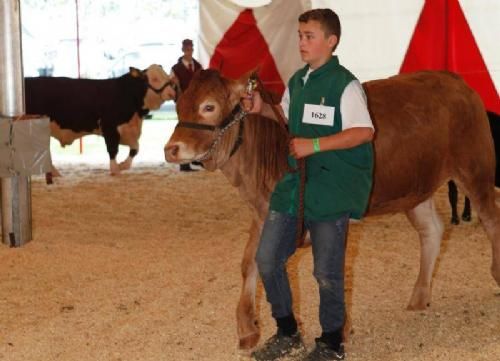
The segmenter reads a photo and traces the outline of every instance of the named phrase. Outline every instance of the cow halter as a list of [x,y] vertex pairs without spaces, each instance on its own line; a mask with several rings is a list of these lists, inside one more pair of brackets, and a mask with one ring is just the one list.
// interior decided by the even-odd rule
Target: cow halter
[[157,94],[161,95],[161,94],[166,87],[171,86],[175,89],[175,83],[171,80],[170,80],[166,82],[162,87],[158,88],[153,87],[148,81],[148,88],[155,92]]
[[223,120],[221,124],[217,126],[190,122],[180,122],[175,126],[199,130],[217,131],[218,133],[215,139],[210,146],[209,149],[200,156],[192,161],[204,161],[210,158],[216,149],[218,144],[226,132],[235,125],[241,122],[238,133],[238,137],[230,153],[229,158],[236,152],[243,141],[243,121],[248,112],[244,111],[239,104],[238,104],[227,117]]
[[163,90],[169,86],[171,86],[174,90],[176,95],[174,100],[178,99],[177,98],[178,91],[178,87],[176,83],[172,80],[171,79],[165,82],[164,85],[159,88],[154,87],[149,83],[149,79],[147,75],[147,69],[142,71],[144,72],[143,73],[146,78],[147,87],[153,91],[155,93],[161,97]]
[[153,87],[149,82],[150,81],[147,81],[147,85],[149,89],[150,89],[154,92],[161,97],[163,90],[169,86],[171,86],[174,90],[176,95],[174,101],[177,97],[178,91],[177,85],[171,80],[170,80],[166,82],[162,87],[158,88]]

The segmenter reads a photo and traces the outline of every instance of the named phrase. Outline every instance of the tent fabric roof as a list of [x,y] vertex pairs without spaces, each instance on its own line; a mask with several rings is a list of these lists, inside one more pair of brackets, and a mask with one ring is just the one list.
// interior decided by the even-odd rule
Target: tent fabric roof
[[500,50],[497,39],[500,34],[500,2],[495,0],[408,0],[402,1],[380,0],[376,2],[369,0],[336,0],[333,5],[331,0],[294,1],[274,0],[268,5],[254,8],[239,6],[245,0],[200,0],[200,58],[203,64],[217,68],[222,65],[223,74],[234,78],[258,67],[263,81],[279,93],[295,70],[303,66],[298,52],[297,35],[297,20],[299,15],[310,8],[331,7],[339,14],[343,28],[342,37],[336,52],[342,63],[363,81],[390,76],[400,72],[424,69],[444,69],[457,72],[480,93],[488,109],[500,113]]

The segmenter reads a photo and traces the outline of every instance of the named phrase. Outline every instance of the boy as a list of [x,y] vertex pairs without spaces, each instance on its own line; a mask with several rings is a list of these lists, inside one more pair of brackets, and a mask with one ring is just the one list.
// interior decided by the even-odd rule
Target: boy
[[[360,83],[349,71],[340,65],[337,57],[332,55],[338,43],[341,33],[339,17],[331,9],[315,9],[303,13],[299,18],[299,46],[302,59],[307,65],[295,73],[289,81],[281,104],[282,112],[288,120],[288,127],[291,135],[289,163],[292,168],[296,168],[296,159],[307,157],[306,166],[306,181],[304,201],[304,223],[311,236],[314,265],[314,275],[319,285],[320,302],[319,315],[322,333],[316,340],[316,346],[303,360],[342,360],[345,356],[343,346],[342,331],[345,320],[344,287],[344,266],[345,240],[349,218],[360,219],[366,209],[372,182],[373,160],[372,142],[374,130],[367,108],[366,98]],[[275,360],[284,356],[298,353],[302,354],[305,350],[292,309],[292,298],[286,270],[286,262],[295,251],[299,178],[297,173],[287,173],[277,184],[271,196],[269,213],[264,225],[256,258],[261,278],[278,328],[277,333],[252,355],[255,360]],[[255,93],[252,98],[243,99],[243,104],[255,111],[274,119],[270,107]]]

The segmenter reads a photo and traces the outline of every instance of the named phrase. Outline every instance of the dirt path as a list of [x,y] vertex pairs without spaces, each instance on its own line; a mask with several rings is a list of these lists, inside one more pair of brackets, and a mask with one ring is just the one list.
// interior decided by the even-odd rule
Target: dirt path
[[[248,233],[249,212],[219,172],[180,173],[173,167],[165,165],[140,165],[119,177],[109,177],[106,164],[99,166],[58,166],[65,176],[48,188],[41,178],[33,178],[33,219],[34,241],[18,250],[0,246],[0,360],[17,361],[65,360],[69,361],[190,360],[238,360],[235,311],[240,289],[239,264]],[[490,275],[491,247],[474,213],[473,223],[452,227],[448,225],[449,212],[445,188],[436,196],[437,206],[446,224],[446,234],[433,284],[433,305],[425,312],[405,312],[418,269],[418,239],[404,216],[398,215],[371,218],[351,227],[347,265],[348,303],[352,312],[354,332],[347,346],[349,361],[409,360],[500,361],[500,290]],[[290,263],[296,307],[307,344],[311,346],[319,331],[317,316],[317,288],[313,278],[310,249],[299,250]],[[258,302],[263,340],[274,332],[273,323],[259,283]]]

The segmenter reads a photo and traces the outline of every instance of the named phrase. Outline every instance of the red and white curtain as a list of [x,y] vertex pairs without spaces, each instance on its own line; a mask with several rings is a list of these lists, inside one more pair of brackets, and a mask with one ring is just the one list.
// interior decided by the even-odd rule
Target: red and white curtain
[[227,77],[236,78],[249,71],[258,69],[260,76],[268,87],[281,94],[288,79],[302,64],[298,51],[297,18],[303,12],[312,8],[331,8],[338,13],[342,26],[342,36],[336,52],[341,62],[363,81],[385,77],[400,73],[425,69],[432,70],[448,70],[458,73],[480,94],[487,109],[500,114],[500,0],[269,0],[200,0],[200,59],[204,65],[219,69]]

